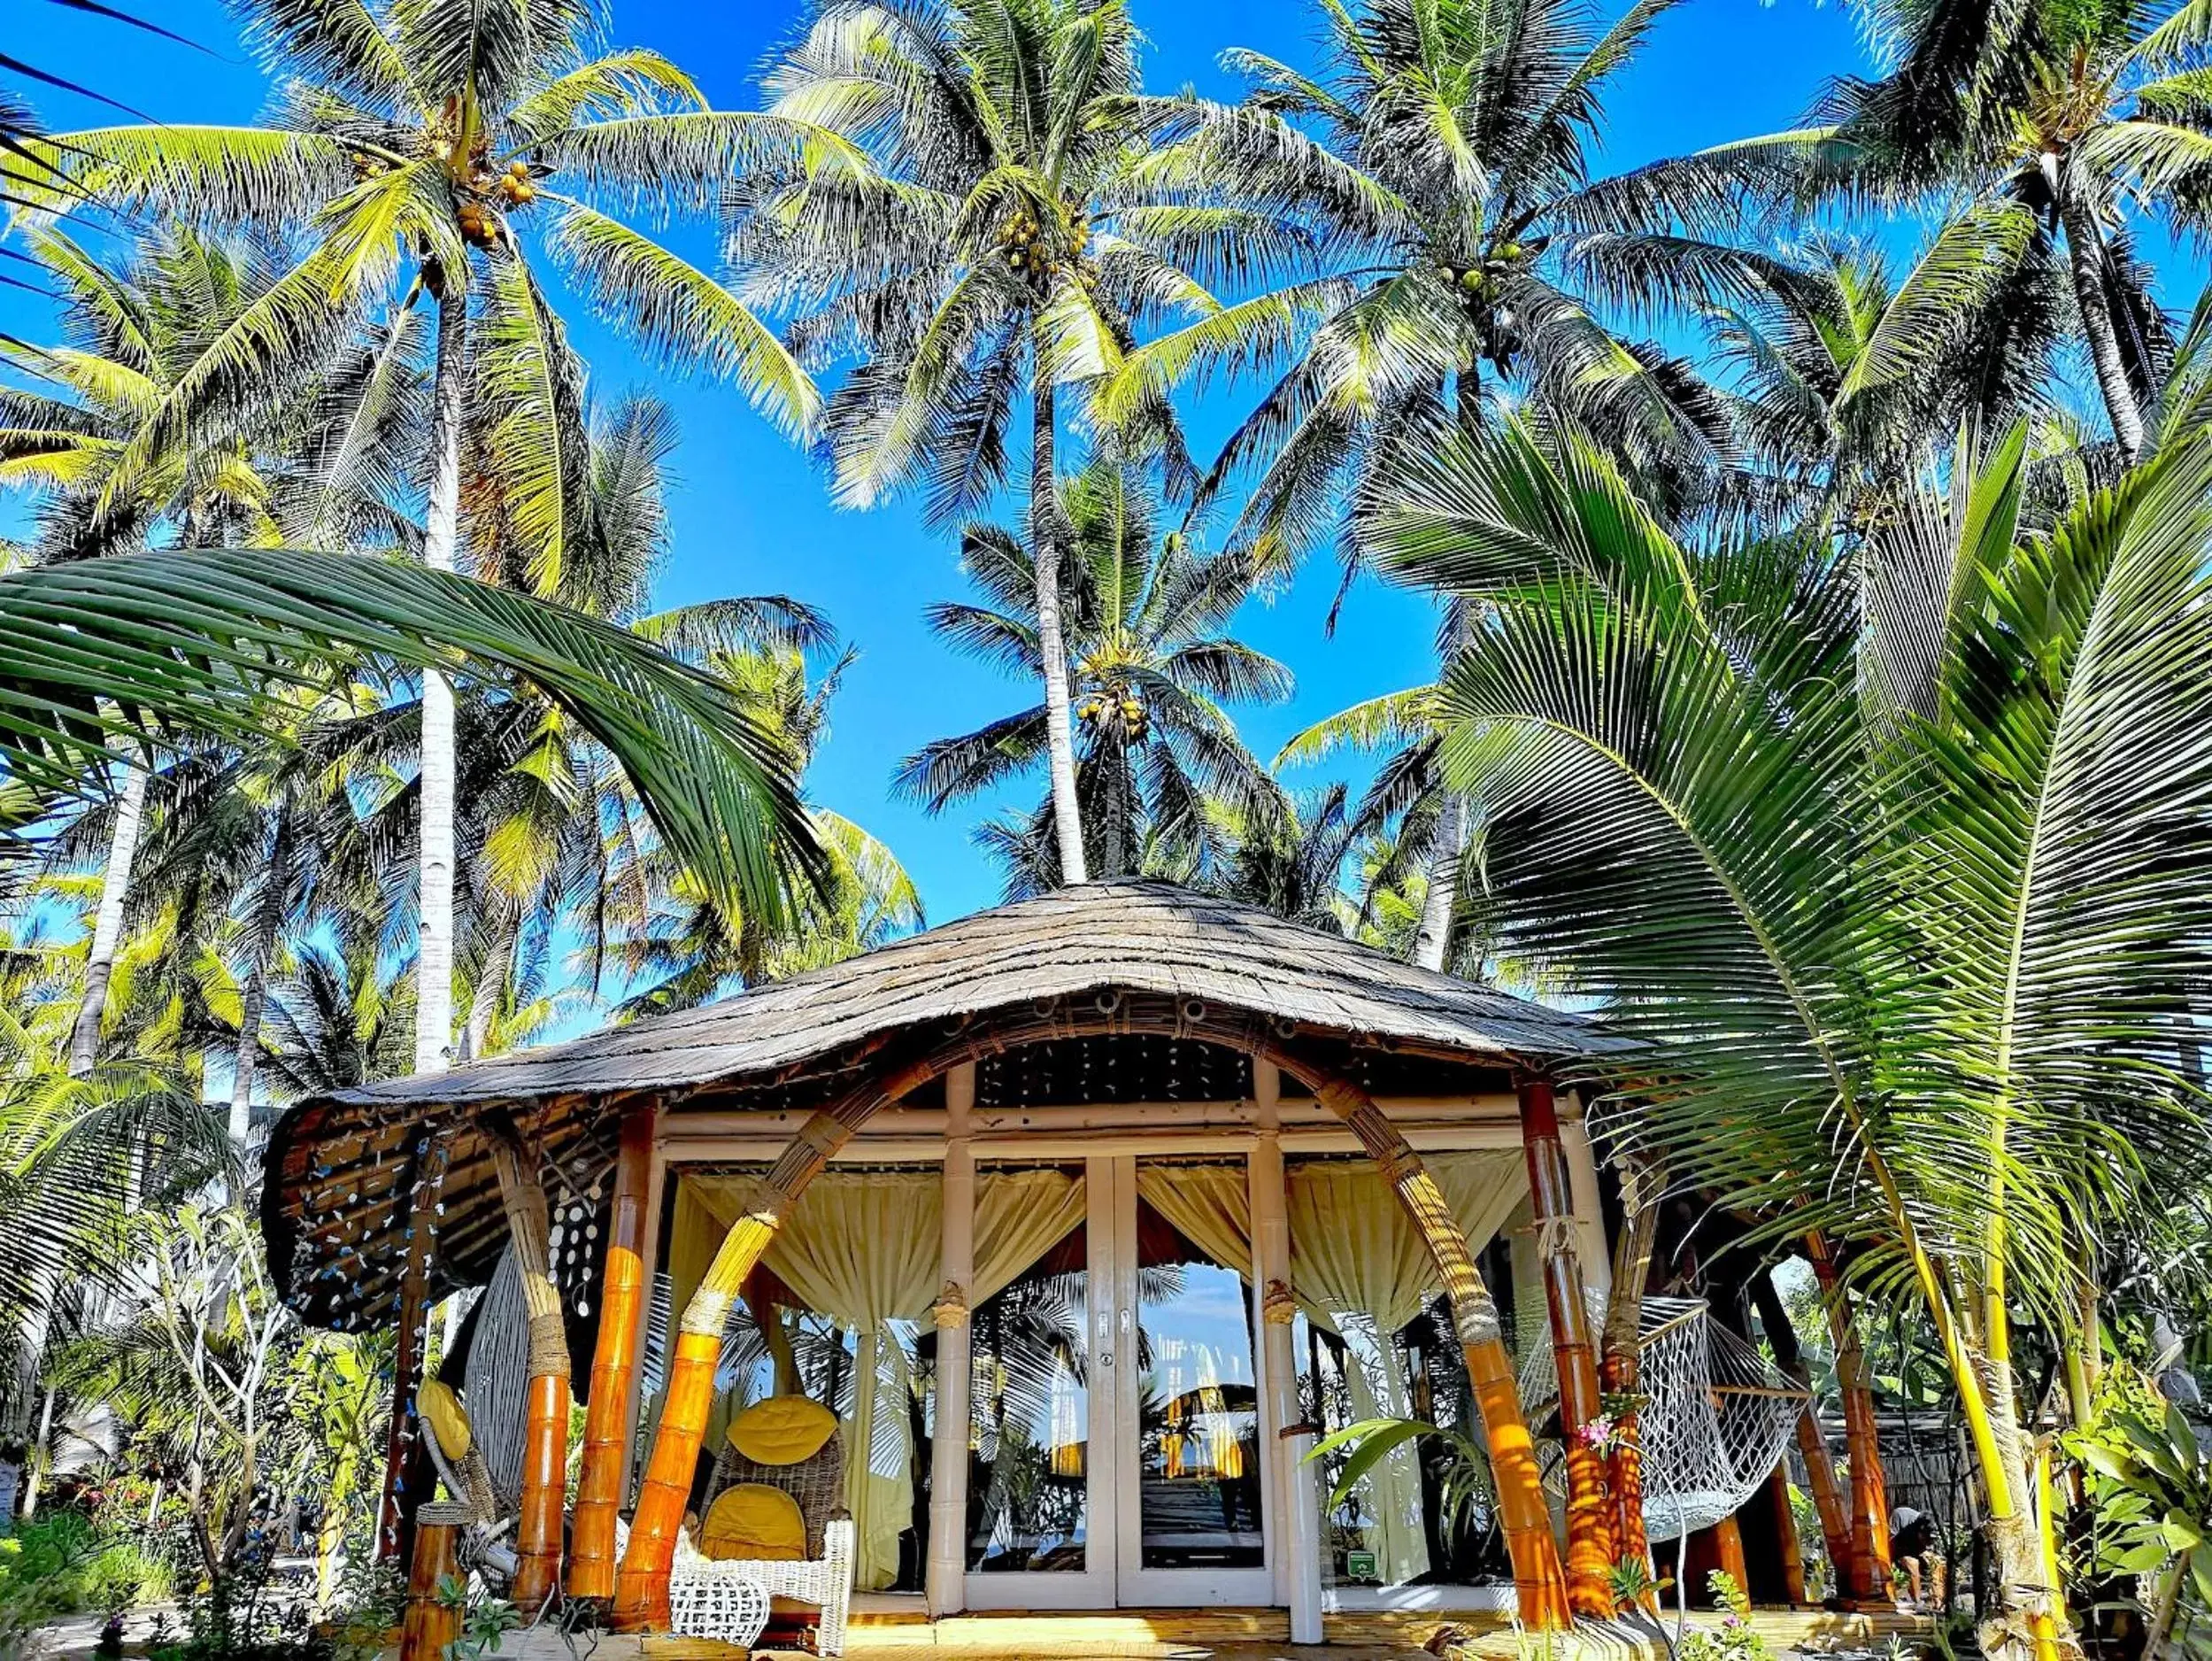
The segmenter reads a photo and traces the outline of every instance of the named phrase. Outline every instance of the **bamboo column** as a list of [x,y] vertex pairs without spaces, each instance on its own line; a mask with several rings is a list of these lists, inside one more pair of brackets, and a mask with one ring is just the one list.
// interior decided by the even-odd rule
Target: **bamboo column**
[[460,1636],[462,1611],[458,1605],[446,1603],[441,1593],[447,1581],[460,1580],[458,1549],[459,1531],[469,1516],[466,1505],[432,1503],[420,1509],[409,1568],[408,1584],[397,1661],[443,1661]]
[[[1809,1488],[1820,1518],[1824,1544],[1833,1567],[1838,1593],[1847,1592],[1854,1570],[1854,1535],[1850,1516],[1842,1496],[1830,1449],[1819,1422],[1817,1403],[1809,1388],[1794,1427],[1800,1458],[1807,1470]],[[1795,1331],[1769,1271],[1753,1277],[1747,1286],[1765,1335],[1773,1348],[1780,1370],[1800,1386],[1809,1387],[1809,1377]]]
[[405,1489],[411,1453],[420,1431],[415,1420],[413,1401],[421,1380],[427,1325],[428,1272],[433,1249],[435,1215],[435,1193],[443,1158],[443,1146],[415,1163],[399,1301],[392,1400],[375,1546],[378,1562],[399,1560],[412,1507]]
[[650,1105],[631,1109],[622,1119],[610,1209],[610,1225],[598,1296],[599,1315],[574,1520],[566,1591],[573,1599],[606,1600],[613,1596],[616,1572],[615,1534],[622,1488],[624,1454],[629,1433],[629,1399],[639,1368],[640,1337],[646,1294],[642,1260],[646,1226],[645,1194],[650,1179],[657,1109]]
[[559,1295],[551,1273],[547,1201],[535,1169],[511,1132],[492,1131],[489,1148],[503,1200],[528,1318],[528,1377],[526,1395],[521,1488],[516,1537],[517,1566],[510,1597],[526,1619],[535,1619],[559,1589],[564,1517],[566,1444],[571,1403],[570,1364]]
[[1566,1579],[1574,1613],[1603,1619],[1615,1610],[1607,1576],[1615,1560],[1613,1504],[1607,1491],[1605,1455],[1583,1439],[1584,1427],[1602,1417],[1600,1393],[1553,1089],[1547,1080],[1524,1076],[1515,1081],[1534,1215],[1544,1262],[1546,1300],[1553,1335],[1568,1484]]
[[1858,1600],[1887,1601],[1891,1577],[1887,1501],[1870,1381],[1854,1315],[1830,1249],[1820,1235],[1807,1236],[1806,1249],[1823,1292],[1835,1348],[1838,1378],[1844,1410],[1849,1472],[1852,1525],[1850,1595]]
[[1587,1288],[1601,1304],[1608,1300],[1612,1290],[1611,1255],[1607,1247],[1597,1164],[1583,1108],[1578,1104],[1573,1113],[1560,1122],[1560,1141],[1568,1183],[1571,1211],[1579,1237],[1580,1261]]
[[1434,1255],[1448,1296],[1485,1431],[1502,1524],[1514,1571],[1521,1620],[1530,1630],[1559,1630],[1572,1626],[1572,1616],[1537,1462],[1495,1306],[1481,1279],[1462,1230],[1418,1155],[1360,1086],[1287,1053],[1269,1056],[1307,1084],[1322,1104],[1346,1124],[1405,1207]]
[[[1656,1235],[1662,1182],[1657,1171],[1625,1163],[1621,1166],[1622,1196],[1628,1220],[1617,1245],[1599,1364],[1600,1390],[1616,1396],[1633,1397],[1640,1391],[1643,1303]],[[1633,1410],[1621,1413],[1607,1460],[1607,1485],[1614,1507],[1615,1548],[1618,1557],[1650,1564],[1640,1470],[1640,1423]]]
[[1256,1285],[1260,1296],[1268,1411],[1260,1426],[1263,1461],[1273,1475],[1280,1585],[1289,1613],[1291,1642],[1313,1645],[1323,1642],[1319,1523],[1321,1511],[1314,1467],[1305,1456],[1313,1441],[1313,1427],[1301,1423],[1292,1339],[1296,1304],[1291,1286],[1286,1172],[1279,1131],[1279,1070],[1271,1062],[1252,1061],[1258,1135],[1247,1164]]
[[636,1502],[629,1542],[619,1572],[613,1617],[618,1631],[666,1630],[669,1622],[668,1585],[675,1540],[690,1494],[711,1403],[724,1325],[742,1283],[760,1258],[796,1200],[829,1159],[877,1109],[932,1076],[925,1063],[910,1063],[853,1088],[836,1106],[817,1112],[802,1126],[759,1186],[749,1211],[730,1226],[697,1292],[683,1312],[670,1362],[659,1425]]
[[943,1180],[941,1242],[941,1291],[934,1312],[936,1337],[935,1422],[932,1451],[929,1551],[925,1579],[926,1606],[932,1619],[964,1610],[970,1423],[971,1314],[976,1175],[969,1126],[976,1082],[973,1062],[956,1065],[944,1076],[947,1134]]

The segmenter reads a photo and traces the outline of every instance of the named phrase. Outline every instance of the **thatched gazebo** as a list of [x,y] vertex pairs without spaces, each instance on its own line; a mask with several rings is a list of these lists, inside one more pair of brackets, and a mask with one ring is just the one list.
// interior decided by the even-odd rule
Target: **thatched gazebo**
[[[479,1367],[502,1307],[521,1370],[517,1547],[519,1603],[551,1592],[611,1601],[618,1625],[663,1626],[678,1527],[705,1497],[721,1419],[759,1395],[813,1395],[842,1422],[862,1584],[913,1594],[933,1617],[969,1607],[1228,1602],[1288,1606],[1296,1636],[1318,1638],[1321,1607],[1415,1605],[1453,1570],[1422,1533],[1419,1471],[1329,1533],[1303,1456],[1317,1402],[1385,1411],[1445,1389],[1487,1435],[1522,1619],[1537,1625],[1563,1614],[1568,1592],[1500,1326],[1499,1302],[1575,1309],[1557,1341],[1577,1344],[1584,1281],[1606,1273],[1598,1178],[1576,1103],[1553,1083],[1617,1046],[1592,1022],[1424,970],[1254,909],[1149,883],[1084,885],[971,916],[790,981],[530,1052],[300,1103],[273,1132],[263,1216],[275,1276],[304,1320],[339,1330],[398,1328],[402,1372],[388,1473],[384,1548],[397,1551],[429,1486],[414,1415],[430,1309],[451,1294],[490,1286],[457,1337]],[[1185,1403],[1173,1429],[1208,1449],[1162,1464],[1145,1416],[1163,1400]],[[571,1372],[584,1379],[588,1417],[575,1493],[563,1491]]]

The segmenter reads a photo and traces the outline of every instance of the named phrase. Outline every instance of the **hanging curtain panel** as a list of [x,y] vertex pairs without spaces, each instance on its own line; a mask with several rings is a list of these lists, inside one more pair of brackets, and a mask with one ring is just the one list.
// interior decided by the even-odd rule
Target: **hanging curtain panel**
[[[829,1403],[844,1414],[847,1505],[856,1523],[856,1586],[879,1590],[898,1580],[900,1534],[914,1525],[914,1451],[911,1408],[916,1394],[915,1340],[941,1289],[943,1181],[940,1169],[827,1170],[810,1184],[764,1255],[762,1263],[805,1305],[853,1334],[852,1402]],[[1011,1282],[1083,1220],[1083,1185],[1060,1170],[983,1171],[977,1184],[973,1304]],[[724,1232],[744,1210],[757,1178],[751,1173],[683,1173],[678,1178],[669,1261],[674,1309],[681,1310],[703,1278]],[[708,1428],[713,1447],[744,1398],[747,1379],[717,1401]],[[762,1329],[772,1354],[783,1333]]]
[[[1288,1194],[1293,1287],[1310,1317],[1341,1338],[1345,1352],[1345,1385],[1353,1420],[1412,1417],[1410,1383],[1394,1336],[1417,1317],[1441,1285],[1426,1244],[1370,1161],[1360,1159],[1300,1161],[1289,1168]],[[1403,1443],[1383,1459],[1363,1481],[1359,1497],[1367,1547],[1376,1554],[1377,1574],[1386,1585],[1414,1580],[1430,1569],[1417,1457],[1412,1445]],[[1519,1151],[1428,1155],[1424,1159],[1475,1250],[1487,1244],[1526,1192],[1525,1169]]]

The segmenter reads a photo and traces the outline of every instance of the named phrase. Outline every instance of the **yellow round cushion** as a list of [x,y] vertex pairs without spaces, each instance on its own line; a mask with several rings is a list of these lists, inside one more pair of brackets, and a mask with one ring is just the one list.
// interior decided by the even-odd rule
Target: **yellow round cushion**
[[784,1395],[768,1398],[742,1411],[728,1425],[728,1439],[739,1454],[760,1465],[777,1467],[796,1464],[817,1454],[837,1427],[838,1418],[829,1408],[804,1396]]
[[436,1437],[440,1450],[450,1462],[466,1458],[473,1443],[473,1431],[467,1416],[452,1387],[435,1378],[421,1384],[416,1398],[417,1411]]
[[759,1484],[739,1484],[726,1491],[713,1502],[702,1525],[698,1549],[702,1556],[714,1560],[800,1561],[806,1556],[805,1524],[796,1501],[782,1490]]

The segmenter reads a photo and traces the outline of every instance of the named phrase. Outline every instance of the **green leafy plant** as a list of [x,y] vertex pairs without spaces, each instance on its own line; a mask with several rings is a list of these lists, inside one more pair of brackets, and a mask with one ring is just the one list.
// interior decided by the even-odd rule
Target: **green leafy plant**
[[1491,1516],[1494,1492],[1486,1453],[1481,1445],[1463,1433],[1417,1419],[1379,1418],[1358,1421],[1322,1439],[1306,1457],[1317,1463],[1340,1452],[1345,1456],[1328,1501],[1332,1512],[1350,1500],[1360,1481],[1393,1450],[1411,1441],[1424,1441],[1443,1453],[1438,1503],[1439,1526],[1447,1536]]
[[2116,1368],[2100,1382],[2090,1422],[2062,1438],[2063,1450],[2081,1465],[2093,1526],[2076,1568],[2092,1578],[2147,1576],[2155,1589],[2146,1616],[2151,1628],[2148,1653],[2160,1653],[2186,1605],[2193,1617],[2212,1607],[2212,1464],[2190,1419],[2131,1369]]
[[1678,1661],[1769,1661],[1770,1654],[1764,1639],[1750,1623],[1750,1605],[1746,1595],[1732,1576],[1718,1569],[1708,1575],[1707,1585],[1723,1616],[1718,1627],[1692,1631],[1681,1641],[1676,1652]]
[[456,1575],[442,1577],[436,1594],[441,1605],[462,1613],[461,1634],[441,1650],[443,1661],[472,1661],[498,1652],[504,1634],[523,1625],[522,1616],[511,1603],[500,1598],[470,1596],[466,1582]]

